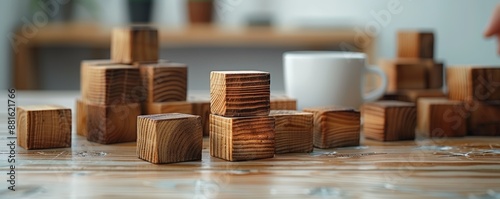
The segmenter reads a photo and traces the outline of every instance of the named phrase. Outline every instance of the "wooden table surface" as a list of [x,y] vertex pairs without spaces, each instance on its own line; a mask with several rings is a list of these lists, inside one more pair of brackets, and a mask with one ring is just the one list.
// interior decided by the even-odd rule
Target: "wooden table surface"
[[[74,133],[72,148],[27,151],[18,147],[16,157],[16,192],[7,190],[6,173],[8,169],[7,155],[6,110],[1,110],[0,125],[1,154],[0,167],[2,172],[0,198],[164,198],[472,198],[500,198],[500,137],[473,137],[432,139],[418,138],[414,141],[392,142],[386,143],[362,139],[360,147],[337,148],[325,150],[317,149],[308,154],[290,154],[276,155],[273,159],[239,162],[228,162],[209,156],[208,138],[204,139],[203,159],[200,161],[161,165],[155,165],[138,159],[135,152],[135,143],[104,145],[89,142]],[[18,92],[17,105],[54,103],[73,107],[77,92]],[[7,95],[2,93],[2,99]]]

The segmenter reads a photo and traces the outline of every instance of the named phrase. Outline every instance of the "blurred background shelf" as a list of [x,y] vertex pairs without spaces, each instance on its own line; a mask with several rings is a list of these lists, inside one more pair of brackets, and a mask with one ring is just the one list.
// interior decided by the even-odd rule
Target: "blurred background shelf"
[[[355,42],[355,32],[350,29],[300,29],[286,30],[268,27],[223,28],[214,25],[192,25],[180,28],[171,28],[158,26],[159,30],[160,44],[161,48],[196,48],[200,47],[205,48],[279,48],[286,49],[319,50],[338,49],[339,44],[344,43],[357,47],[361,51],[367,53],[369,60],[373,60],[374,55],[372,38],[368,37],[367,45],[360,47]],[[96,24],[50,24],[40,29],[25,45],[19,46],[17,53],[12,53],[14,58],[15,87],[18,89],[39,89],[40,81],[37,74],[39,68],[38,55],[47,47],[74,47],[94,49],[109,49],[111,28],[103,27]],[[79,70],[79,64],[65,66],[77,71]],[[162,59],[170,59],[170,56],[163,56]],[[185,62],[189,60],[175,60],[173,61]],[[192,57],[198,56],[193,52]]]

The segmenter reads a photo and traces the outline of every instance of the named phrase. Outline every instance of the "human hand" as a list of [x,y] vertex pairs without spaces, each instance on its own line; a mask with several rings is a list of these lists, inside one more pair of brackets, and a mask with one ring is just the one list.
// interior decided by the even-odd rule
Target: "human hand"
[[496,36],[497,38],[498,45],[497,48],[497,52],[500,56],[500,5],[497,5],[494,11],[490,22],[484,34],[485,37],[489,37]]

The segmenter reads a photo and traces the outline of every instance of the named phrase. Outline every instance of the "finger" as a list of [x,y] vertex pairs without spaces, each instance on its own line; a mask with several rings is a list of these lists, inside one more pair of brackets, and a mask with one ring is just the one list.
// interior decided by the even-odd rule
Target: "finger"
[[500,5],[497,5],[495,9],[489,24],[484,34],[485,37],[490,37],[500,32]]

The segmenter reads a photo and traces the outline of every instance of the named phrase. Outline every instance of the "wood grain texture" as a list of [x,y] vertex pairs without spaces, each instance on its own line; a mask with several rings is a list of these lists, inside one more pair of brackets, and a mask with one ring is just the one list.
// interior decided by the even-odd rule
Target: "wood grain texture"
[[212,71],[210,77],[211,113],[214,114],[231,117],[258,116],[268,115],[270,110],[270,73],[258,71]]
[[176,102],[164,102],[148,103],[144,103],[143,106],[144,113],[149,115],[150,114],[154,114],[173,113],[177,113],[192,114],[193,108],[193,104],[189,102],[185,101],[180,101]]
[[189,99],[189,101],[192,105],[192,111],[191,111],[193,115],[197,115],[201,117],[203,129],[203,135],[205,136],[209,136],[209,131],[210,105],[210,100],[209,98],[205,99],[199,98],[195,98],[193,99]]
[[314,123],[313,142],[315,147],[322,148],[331,148],[353,146],[358,146],[360,138],[360,112],[351,108],[339,107],[316,107],[312,108],[305,108],[303,112],[309,112],[314,114]]
[[500,101],[500,68],[496,67],[465,66],[454,66],[452,67],[447,67],[447,77],[446,79],[449,92],[449,98],[452,100],[456,100],[467,101],[471,100],[480,101]]
[[417,103],[418,104],[417,117],[417,128],[419,132],[425,136],[432,137],[458,137],[465,136],[467,131],[466,126],[465,114],[461,114],[461,111],[464,110],[464,106],[463,102],[459,101],[455,101],[449,100],[445,98],[420,98]]
[[140,73],[142,78],[142,84],[146,90],[147,94],[146,97],[145,102],[149,103],[156,102],[184,101],[186,101],[187,97],[187,64],[178,63],[166,62],[168,63],[144,64],[139,65],[140,69]]
[[116,62],[126,64],[132,64],[135,62],[146,62],[157,61],[158,59],[159,42],[158,41],[158,32],[156,28],[145,26],[135,26],[131,27],[121,28],[116,28],[112,31],[111,48],[111,59]]
[[274,157],[275,149],[275,135],[274,128],[275,122],[273,117],[267,116],[245,117],[227,117],[210,114],[210,155],[228,161],[239,161],[261,159]]
[[29,106],[21,106],[17,107],[17,137],[18,145],[26,149],[41,149],[58,148],[71,147],[71,141],[72,119],[71,109],[62,106],[54,105],[33,105]]
[[478,101],[470,101],[466,102],[464,106],[470,115],[467,119],[467,123],[468,135],[483,136],[500,136],[500,103],[490,103]]
[[108,59],[97,59],[95,60],[85,60],[81,61],[80,68],[80,86],[81,96],[85,96],[89,95],[86,93],[90,90],[88,88],[91,83],[92,85],[92,83],[87,76],[89,73],[87,72],[87,68],[91,66],[99,66],[116,65],[120,63],[118,63]]
[[295,99],[290,98],[286,96],[276,95],[271,95],[270,98],[270,110],[297,110],[297,100]]
[[88,73],[83,76],[87,79],[81,79],[87,86],[83,87],[82,94],[82,99],[89,102],[89,103],[105,105],[132,103],[137,103],[141,101],[142,92],[140,92],[142,89],[140,74],[138,68],[130,65],[107,65],[103,66],[90,66],[86,67],[85,72]]
[[397,56],[400,58],[427,58],[431,59],[434,58],[434,35],[432,32],[410,31],[400,31],[397,35]]
[[126,142],[132,142],[136,141],[137,133],[137,118],[141,113],[141,105],[138,103],[107,105],[100,105],[88,103],[87,106],[87,127],[88,133],[86,138],[90,141],[105,144],[121,143]]
[[87,126],[87,105],[81,99],[77,99],[76,102],[76,129],[77,135],[83,136],[86,137],[88,133]]
[[144,115],[137,117],[137,154],[139,158],[152,163],[159,164],[181,162],[188,161],[201,160],[203,140],[201,121],[201,117],[192,115],[175,113],[170,113],[168,114]]
[[[79,198],[167,198],[343,198],[385,198],[390,199],[413,198],[493,198],[498,194],[497,187],[500,187],[500,153],[500,137],[488,137],[472,136],[453,138],[429,139],[418,135],[415,140],[395,142],[380,142],[361,138],[361,146],[330,149],[316,149],[311,153],[276,154],[274,158],[240,162],[229,162],[210,156],[209,138],[204,139],[202,155],[202,161],[195,161],[170,164],[155,165],[137,158],[136,142],[106,145],[90,142],[81,136],[72,136],[72,148],[64,148],[37,150],[26,150],[20,147],[16,148],[16,176],[17,182],[16,191],[0,190],[1,197],[8,198]],[[18,91],[18,104],[28,104],[55,101],[65,106],[72,106],[79,93],[75,92],[31,91]],[[0,129],[7,129],[7,109],[0,109]],[[8,172],[9,165],[5,159],[0,166],[0,170]],[[9,135],[6,131],[0,131],[0,139],[6,142]],[[4,147],[1,153],[8,153]]]
[[413,61],[409,59],[401,59],[399,60],[379,60],[379,66],[386,74],[388,79],[388,83],[387,92],[392,92],[404,89],[427,89],[427,70],[425,66],[418,62]]
[[308,153],[313,151],[313,129],[314,125],[313,120],[313,114],[311,113],[302,112],[291,110],[271,110],[270,116],[274,117],[275,121],[275,154],[292,153]]
[[364,119],[363,131],[366,138],[382,141],[388,141],[411,140],[415,139],[416,115],[416,111],[415,104],[406,102],[396,101],[379,101],[377,102],[368,103],[363,105],[363,110],[362,114]]

